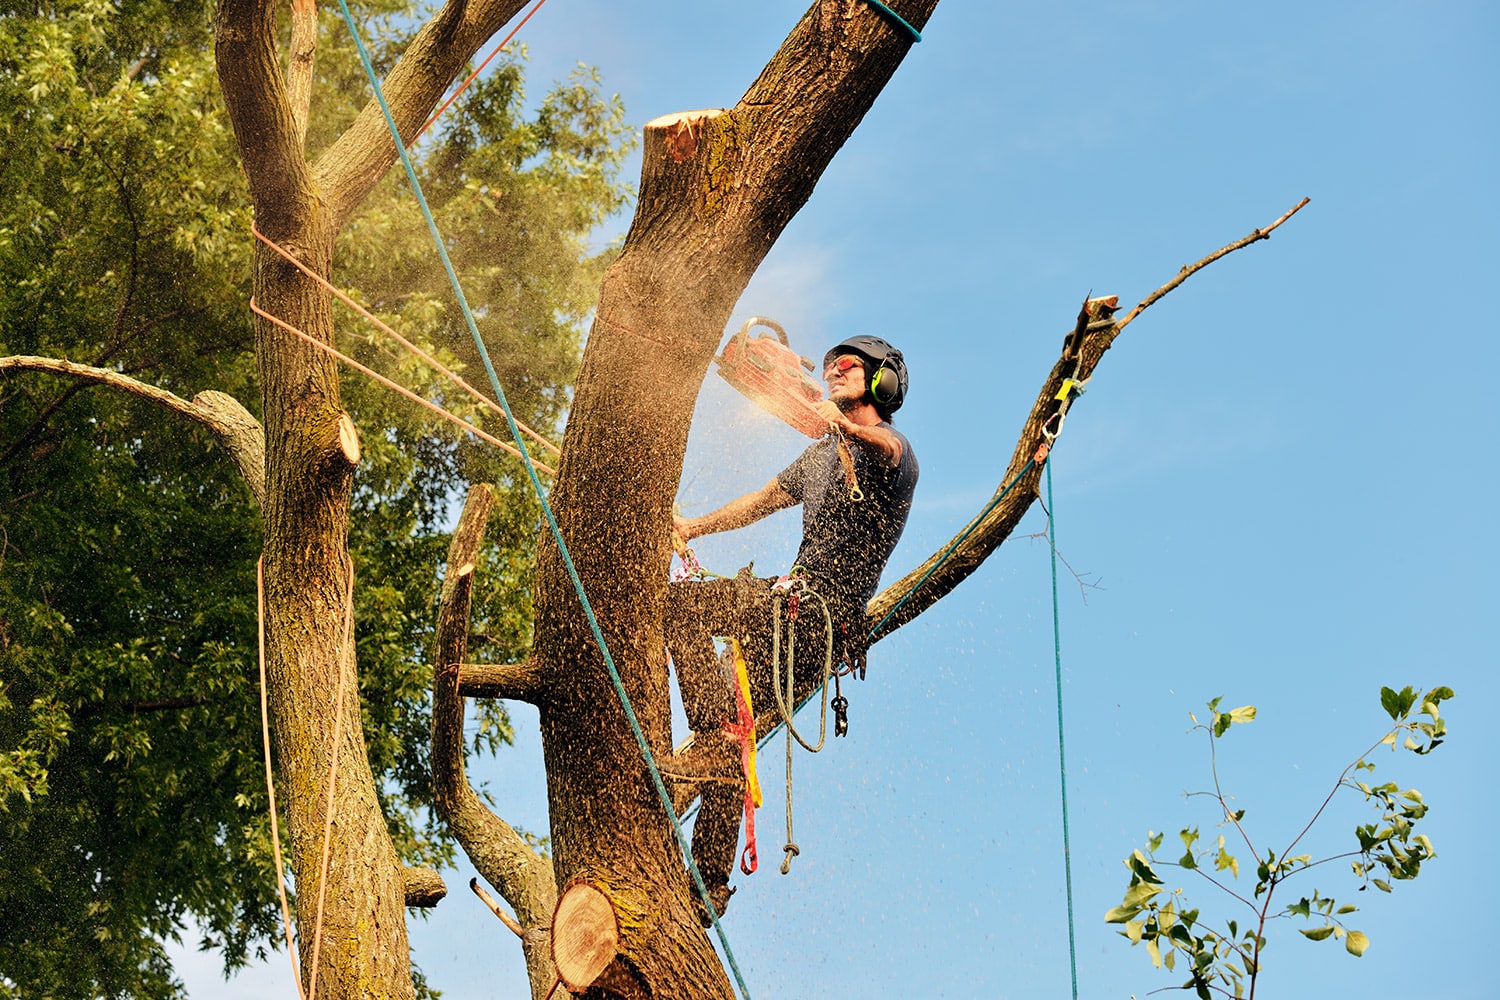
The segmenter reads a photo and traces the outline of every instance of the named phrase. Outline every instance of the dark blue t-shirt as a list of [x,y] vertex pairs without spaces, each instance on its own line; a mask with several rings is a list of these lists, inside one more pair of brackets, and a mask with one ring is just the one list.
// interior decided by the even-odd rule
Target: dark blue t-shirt
[[779,485],[803,507],[803,536],[796,561],[813,579],[815,589],[828,600],[836,621],[862,615],[869,600],[875,595],[881,572],[904,530],[919,472],[917,460],[909,441],[887,422],[878,425],[896,435],[903,447],[899,465],[890,468],[854,441],[849,446],[863,500],[853,502],[838,451],[838,435],[830,434],[811,445],[800,457],[777,476]]

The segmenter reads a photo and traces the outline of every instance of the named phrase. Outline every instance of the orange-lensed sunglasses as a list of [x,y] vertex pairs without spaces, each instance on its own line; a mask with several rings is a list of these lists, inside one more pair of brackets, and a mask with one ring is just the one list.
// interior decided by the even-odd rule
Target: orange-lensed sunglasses
[[862,359],[856,356],[850,355],[844,355],[835,359],[825,366],[825,372],[831,369],[836,370],[840,373],[846,373],[852,368],[856,366],[863,367],[864,363]]

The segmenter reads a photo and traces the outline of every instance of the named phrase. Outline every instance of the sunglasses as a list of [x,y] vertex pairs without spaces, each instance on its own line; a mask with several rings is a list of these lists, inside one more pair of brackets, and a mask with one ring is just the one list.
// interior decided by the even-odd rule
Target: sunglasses
[[825,371],[836,371],[842,375],[855,367],[864,368],[863,360],[853,355],[843,355],[833,360],[825,366]]

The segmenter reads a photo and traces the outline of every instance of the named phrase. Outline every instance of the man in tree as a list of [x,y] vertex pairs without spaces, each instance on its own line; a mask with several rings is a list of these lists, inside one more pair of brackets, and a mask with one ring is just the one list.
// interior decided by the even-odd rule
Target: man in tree
[[[711,636],[731,634],[739,640],[746,659],[753,704],[768,707],[775,696],[773,593],[782,592],[803,620],[784,627],[781,660],[790,658],[799,681],[816,685],[825,667],[847,671],[863,663],[865,608],[877,589],[879,577],[904,528],[920,470],[909,440],[892,426],[891,416],[904,402],[909,380],[901,352],[876,336],[855,336],[830,349],[823,361],[830,396],[819,407],[831,430],[765,486],[699,518],[673,518],[681,544],[699,536],[742,527],[795,503],[803,506],[803,534],[794,571],[780,580],[754,578],[746,568],[733,580],[685,583],[674,587],[665,626],[694,743],[662,768],[671,777],[705,783],[691,848],[715,907],[722,914],[733,891],[727,885],[738,836],[738,816],[744,778],[738,740],[724,728],[731,720],[735,681],[732,655],[716,656]],[[828,650],[828,625],[832,625],[833,651]]]

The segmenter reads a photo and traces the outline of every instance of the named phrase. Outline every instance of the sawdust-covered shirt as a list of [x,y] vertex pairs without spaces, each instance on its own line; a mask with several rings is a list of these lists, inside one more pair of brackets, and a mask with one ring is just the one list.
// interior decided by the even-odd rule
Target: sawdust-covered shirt
[[905,527],[919,473],[918,462],[910,442],[887,421],[877,425],[893,434],[901,443],[901,460],[893,468],[856,443],[849,444],[856,478],[864,499],[854,502],[838,452],[838,437],[831,433],[810,446],[776,478],[782,489],[803,507],[803,535],[796,562],[811,577],[815,587],[828,601],[838,621],[861,616],[869,600],[875,595],[881,574]]

